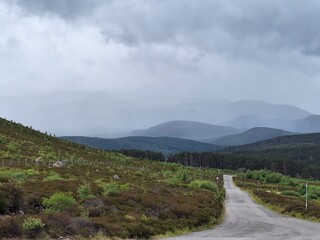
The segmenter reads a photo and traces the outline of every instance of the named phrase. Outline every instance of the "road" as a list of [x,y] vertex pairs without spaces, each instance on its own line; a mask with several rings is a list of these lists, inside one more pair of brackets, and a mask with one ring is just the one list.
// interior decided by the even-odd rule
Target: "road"
[[178,237],[166,238],[172,240],[178,240],[205,239],[224,240],[228,239],[233,240],[237,239],[246,240],[258,239],[265,240],[282,240],[286,239],[295,240],[320,240],[320,224],[284,216],[271,211],[253,201],[249,195],[235,186],[231,176],[225,175],[224,178],[224,185],[227,193],[226,204],[226,214],[224,222],[220,225],[213,229],[204,231],[196,232]]

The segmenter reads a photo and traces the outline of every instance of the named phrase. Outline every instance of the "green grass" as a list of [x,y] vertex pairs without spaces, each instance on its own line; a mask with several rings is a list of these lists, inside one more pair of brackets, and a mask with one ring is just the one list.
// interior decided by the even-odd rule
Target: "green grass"
[[266,180],[270,174],[271,179],[274,173],[262,170],[256,172],[254,177],[252,174],[240,174],[234,178],[236,185],[249,192],[252,197],[259,203],[278,213],[295,217],[316,221],[320,221],[320,191],[319,182],[310,180],[308,194],[309,199],[308,204],[308,210],[305,209],[305,184],[306,180],[293,178],[281,175],[276,177],[278,183],[273,183],[276,181],[266,181]]
[[[29,217],[40,219],[45,226],[38,232],[32,232],[32,238],[58,238],[62,236],[72,236],[85,239],[90,237],[109,238],[149,238],[156,236],[193,230],[211,226],[217,223],[223,214],[223,195],[224,191],[222,180],[217,186],[217,191],[208,191],[209,186],[208,182],[214,181],[218,175],[222,179],[221,172],[213,169],[202,169],[187,167],[177,164],[163,163],[146,160],[140,160],[117,153],[107,152],[82,146],[52,137],[14,123],[0,119],[0,164],[4,165],[0,170],[1,212],[9,216],[10,220],[6,218],[0,218],[1,231],[0,236],[4,238],[26,238],[31,237],[23,232],[23,222]],[[60,168],[51,168],[52,163],[59,160],[68,160],[67,166]],[[42,156],[40,163],[35,164],[34,160]],[[24,215],[17,214],[19,210],[24,211]],[[170,184],[170,179],[176,181],[176,184]]]

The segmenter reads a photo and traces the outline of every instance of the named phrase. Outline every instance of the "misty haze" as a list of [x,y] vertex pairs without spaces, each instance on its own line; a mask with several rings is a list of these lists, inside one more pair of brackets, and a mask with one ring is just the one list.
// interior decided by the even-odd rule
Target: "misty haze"
[[184,239],[318,239],[320,235],[320,162],[320,48],[319,40],[320,4],[315,1],[191,0],[158,1],[153,0],[0,0],[0,239],[144,239],[155,238]]

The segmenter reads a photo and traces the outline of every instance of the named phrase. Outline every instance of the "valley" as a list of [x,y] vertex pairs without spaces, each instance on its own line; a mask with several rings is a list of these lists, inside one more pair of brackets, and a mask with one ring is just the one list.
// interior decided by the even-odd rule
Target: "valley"
[[[283,217],[271,212],[256,204],[244,193],[236,188],[233,183],[247,191],[261,204],[280,213],[311,220],[320,220],[319,183],[320,162],[318,158],[319,142],[319,133],[310,133],[306,134],[265,127],[256,127],[249,130],[189,121],[172,121],[144,130],[135,131],[134,134],[141,135],[110,139],[81,136],[67,136],[58,138],[50,134],[41,132],[14,122],[0,118],[0,238],[58,238],[62,236],[71,236],[77,238],[110,239],[114,238],[127,239],[134,238],[141,239],[173,237],[172,239],[198,239],[214,237],[218,239],[247,238],[262,236],[270,230],[276,239],[291,238],[296,235],[298,240],[303,233],[309,236],[316,232],[314,224],[305,222],[298,233],[292,233],[291,229],[295,221],[286,225],[279,225]],[[310,189],[308,193],[310,199],[308,212],[303,210],[304,200],[306,194],[303,190],[304,179],[309,179]],[[246,222],[247,228],[237,222],[245,216],[252,216],[252,221]],[[178,237],[174,236],[200,230],[204,231]],[[256,221],[256,216],[263,217],[264,221]],[[220,224],[215,230],[204,230]],[[236,174],[233,179],[225,174]],[[241,208],[235,208],[238,203],[242,203]]]

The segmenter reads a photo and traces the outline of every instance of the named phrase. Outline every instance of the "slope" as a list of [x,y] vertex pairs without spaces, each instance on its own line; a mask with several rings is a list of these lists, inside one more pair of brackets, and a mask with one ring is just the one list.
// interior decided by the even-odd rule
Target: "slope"
[[152,127],[148,129],[140,130],[133,131],[133,135],[138,136],[162,137],[175,137],[187,139],[191,139],[195,140],[213,138],[222,136],[242,132],[236,128],[230,127],[220,126],[197,122],[187,121],[171,121]]
[[190,152],[213,151],[220,149],[220,147],[210,144],[196,141],[177,138],[167,137],[128,137],[116,139],[90,138],[92,137],[76,137],[68,136],[61,139],[63,139],[77,143],[83,144],[89,146],[100,149],[109,150],[134,149],[156,151],[160,151],[166,154],[186,151]]
[[262,127],[256,127],[258,128],[253,128],[246,131],[242,133],[225,136],[211,140],[209,140],[205,141],[216,145],[225,146],[233,146],[247,144],[269,139],[281,136],[290,135],[294,134],[293,133],[279,129],[268,128]]
[[270,159],[284,159],[315,162],[320,162],[320,133],[313,133],[311,134],[305,134],[285,136],[279,137],[250,144],[232,147],[226,148],[221,151],[226,152],[232,153],[265,158]]
[[[223,211],[223,192],[222,181],[219,185],[212,183],[212,179],[222,178],[221,174],[215,170],[202,171],[177,165],[130,158],[118,153],[108,152],[73,143],[47,135],[16,123],[0,119],[0,239],[57,239],[61,236],[67,236],[73,239],[103,238],[140,239],[149,239],[153,236],[163,234],[169,231],[177,232],[181,229],[192,228],[215,223]],[[52,167],[49,161],[65,160],[65,166]],[[203,189],[199,184],[202,180],[211,183],[211,190]],[[40,156],[42,161],[31,161]],[[188,195],[188,201],[180,201]]]
[[298,119],[289,119],[281,118],[283,119],[277,118],[266,117],[251,115],[245,115],[235,119],[231,121],[225,122],[226,125],[238,128],[244,128],[265,127],[283,129],[288,131],[305,133],[320,132],[320,115],[312,115],[304,118]]

